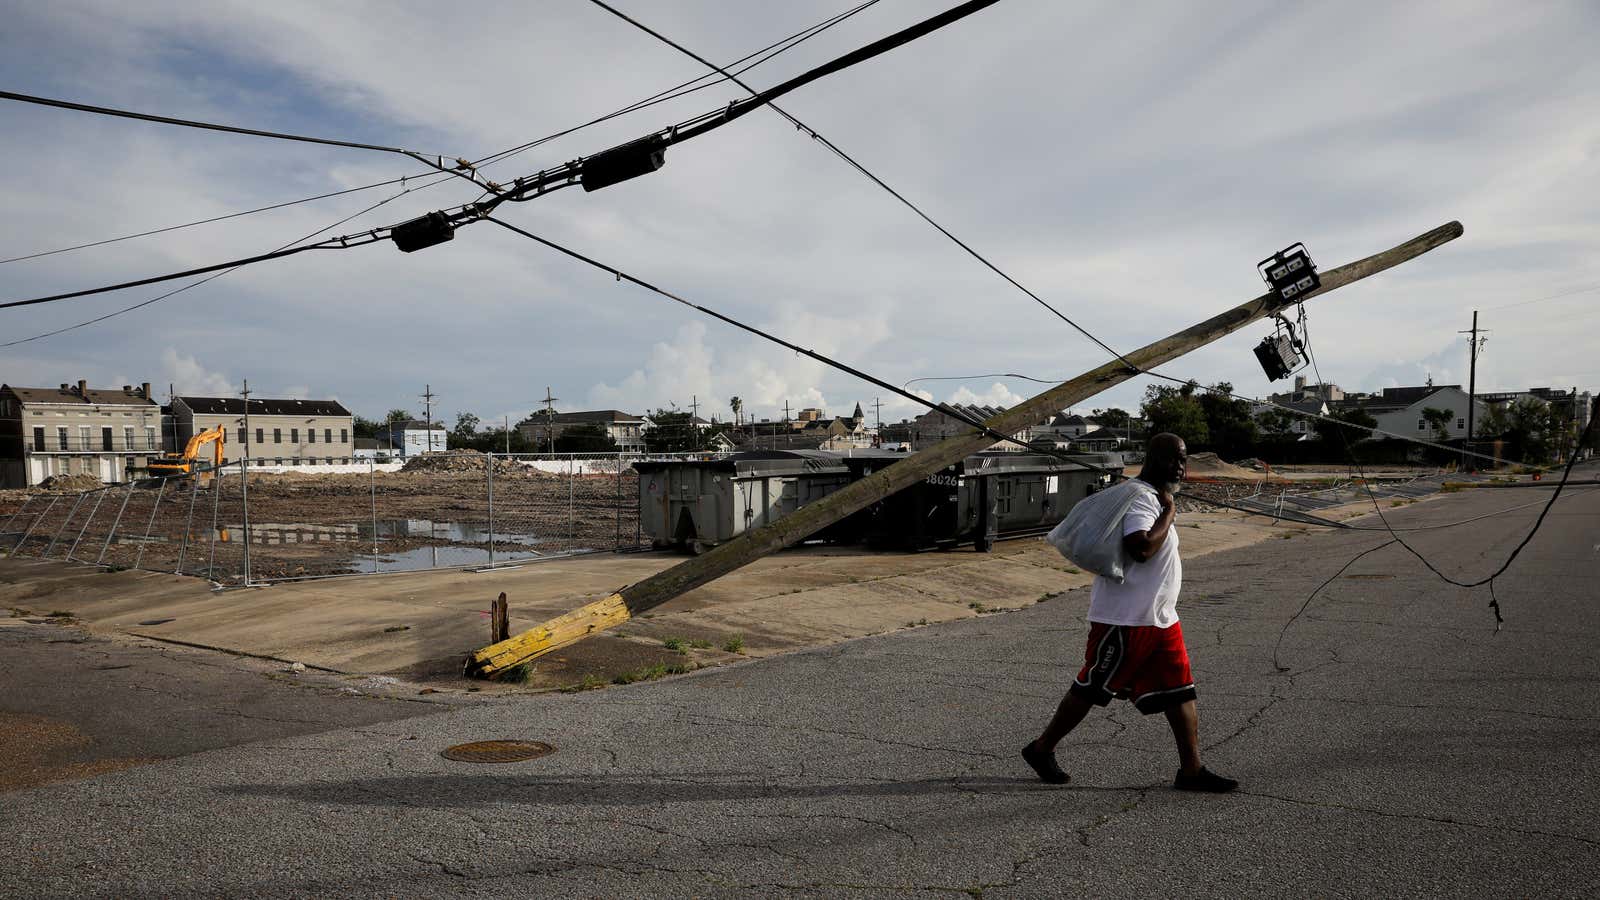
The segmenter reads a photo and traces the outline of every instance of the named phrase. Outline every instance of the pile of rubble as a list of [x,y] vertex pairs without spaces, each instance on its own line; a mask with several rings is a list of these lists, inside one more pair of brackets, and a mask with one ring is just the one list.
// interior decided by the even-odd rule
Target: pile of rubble
[[98,489],[105,486],[98,476],[86,473],[80,473],[72,475],[57,475],[48,477],[39,483],[39,487],[46,490],[79,492]]
[[[404,473],[483,474],[486,469],[486,455],[472,448],[445,452],[424,453],[407,460],[400,470]],[[545,474],[510,459],[494,457],[494,470],[496,475],[521,476],[539,476]]]

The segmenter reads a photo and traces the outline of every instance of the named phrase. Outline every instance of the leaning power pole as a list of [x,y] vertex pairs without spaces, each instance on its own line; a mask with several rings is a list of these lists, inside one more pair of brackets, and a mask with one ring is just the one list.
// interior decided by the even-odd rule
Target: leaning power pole
[[[765,526],[748,531],[698,556],[467,657],[466,674],[487,677],[616,625],[765,556],[799,542],[834,522],[904,489],[994,443],[988,433],[971,428],[858,480]],[[1042,419],[1047,413],[1064,409],[1280,311],[1286,304],[1275,290],[1105,364],[1000,413],[983,423],[985,428],[1011,435]],[[1410,260],[1461,235],[1462,225],[1453,221],[1388,250],[1322,274],[1321,287],[1298,296],[1295,302],[1302,302]]]
[[[1466,419],[1467,423],[1462,459],[1464,471],[1473,466],[1471,450],[1474,435],[1475,381],[1476,358],[1487,338],[1479,338],[1480,330],[1478,326],[1478,311],[1474,310],[1472,329],[1457,333],[1470,334],[1469,345],[1469,402]],[[1483,329],[1482,334],[1488,334]]]

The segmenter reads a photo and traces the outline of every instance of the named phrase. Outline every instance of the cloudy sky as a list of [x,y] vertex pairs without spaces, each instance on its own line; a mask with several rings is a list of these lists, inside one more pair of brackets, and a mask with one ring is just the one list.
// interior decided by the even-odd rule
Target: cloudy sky
[[[1314,348],[1326,378],[1352,390],[1466,379],[1465,329],[1475,308],[1491,335],[1478,369],[1481,390],[1599,384],[1600,289],[1600,8],[1592,3],[1107,3],[1006,0],[950,28],[793,93],[781,103],[1113,347],[1131,350],[1260,293],[1256,261],[1298,240],[1328,269],[1459,218],[1466,236],[1415,262],[1308,304]],[[427,251],[403,255],[387,243],[260,264],[107,321],[0,350],[0,381],[23,385],[172,383],[180,393],[227,394],[248,378],[257,396],[335,397],[366,416],[410,406],[428,383],[446,420],[466,409],[485,419],[525,415],[550,387],[562,409],[688,407],[727,416],[732,394],[758,417],[818,404],[836,414],[881,397],[885,421],[916,413],[914,406],[485,223]],[[0,36],[0,88],[95,104],[477,158],[576,125],[704,73],[697,64],[583,0],[532,3],[9,2]],[[511,222],[897,384],[924,377],[984,376],[916,384],[941,400],[1014,403],[1040,386],[991,372],[1064,378],[1104,362],[1104,354],[775,115],[763,110],[671,151],[661,172],[592,194],[572,189],[502,211]],[[421,173],[421,166],[393,155],[213,133],[0,101],[0,259],[22,256]],[[305,236],[395,194],[392,186],[94,248],[0,264],[0,300],[66,291],[249,256]],[[852,2],[747,3],[736,0],[623,0],[622,7],[703,55],[726,63],[845,10]],[[500,180],[550,167],[727,103],[742,92],[727,83],[554,140],[486,171]],[[745,76],[766,86],[938,11],[954,1],[884,0]],[[1260,396],[1270,388],[1249,350],[1269,328],[1260,324],[1168,366],[1167,371]],[[0,344],[112,313],[164,292],[151,287],[0,312]],[[333,232],[356,232],[473,199],[471,186],[416,179],[410,191]],[[1136,405],[1143,379],[1081,405]]]

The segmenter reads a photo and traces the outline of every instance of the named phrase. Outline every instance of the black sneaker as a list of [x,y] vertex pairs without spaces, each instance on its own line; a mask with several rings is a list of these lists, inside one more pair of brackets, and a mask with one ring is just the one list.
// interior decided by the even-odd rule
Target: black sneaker
[[1020,751],[1023,758],[1037,774],[1041,781],[1051,784],[1064,784],[1070,780],[1070,776],[1060,768],[1053,753],[1036,750],[1035,743],[1031,742]]
[[1179,771],[1174,782],[1174,788],[1180,790],[1220,793],[1225,793],[1235,790],[1240,783],[1236,780],[1219,775],[1202,766],[1199,772],[1191,775],[1186,775]]

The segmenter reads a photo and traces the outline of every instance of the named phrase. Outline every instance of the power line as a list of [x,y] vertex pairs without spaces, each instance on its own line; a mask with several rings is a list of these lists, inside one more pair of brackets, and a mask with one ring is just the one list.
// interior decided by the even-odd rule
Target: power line
[[[424,172],[350,188],[175,225],[0,260],[0,265],[22,261],[144,237],[240,217],[407,182],[431,174]],[[473,167],[482,168],[501,163],[525,151],[591,126],[708,88],[727,80],[723,78],[707,81],[708,74],[684,82],[605,115],[473,161]],[[879,0],[868,1],[753,52],[729,64],[730,68],[754,60],[736,71],[742,74],[797,46],[879,2]],[[452,177],[441,177],[410,189],[419,190],[450,181]],[[691,87],[702,80],[707,83]]]
[[[53,336],[100,322],[142,308],[193,288],[198,287],[237,270],[237,267],[220,271],[186,285],[108,314],[26,338],[0,343],[0,348],[10,347]],[[394,194],[361,210],[307,235],[280,246],[276,250],[283,250],[347,223],[409,193],[411,188]]]
[[[475,178],[467,173],[472,168],[465,159],[455,158],[458,165],[455,169],[445,167],[445,156],[438,154],[425,154],[396,147],[278,132],[166,116],[94,105],[5,91],[0,91],[0,98],[38,105],[191,128],[283,140],[391,153],[414,159],[439,171],[458,176],[477,183]],[[436,161],[429,161],[426,156],[433,156]]]
[[[423,217],[433,226],[453,229],[485,218],[502,203],[509,201],[523,202],[561,188],[581,183],[589,190],[615,183],[615,179],[596,182],[588,180],[602,172],[593,161],[614,162],[621,155],[632,165],[641,148],[648,153],[663,153],[665,148],[697,137],[735,121],[760,105],[817,80],[890,51],[989,6],[999,0],[971,0],[799,74],[744,101],[735,101],[720,109],[700,115],[648,135],[525,178],[518,178],[510,189],[501,190],[491,182],[482,186],[494,196]],[[113,285],[0,304],[0,309],[69,299],[265,261],[313,249],[346,249],[388,238],[397,226],[386,226],[360,234],[332,238],[316,244]]]
[[414,152],[395,147],[270,131],[151,114],[48,98],[0,90],[0,98],[46,106],[193,128],[292,141],[394,153],[412,156]]

